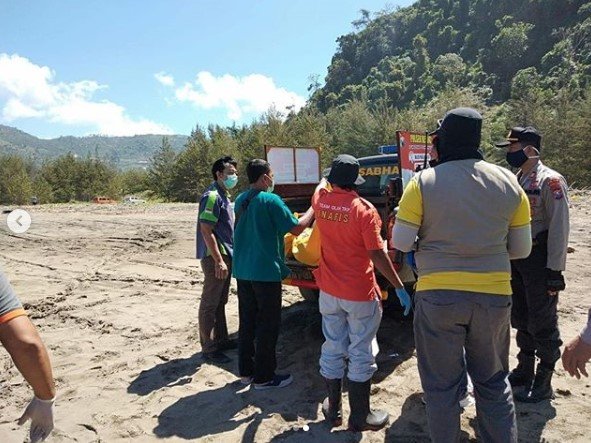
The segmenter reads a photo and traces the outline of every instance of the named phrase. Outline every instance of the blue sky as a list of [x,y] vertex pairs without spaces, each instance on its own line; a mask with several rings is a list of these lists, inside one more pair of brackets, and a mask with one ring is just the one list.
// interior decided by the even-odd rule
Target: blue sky
[[305,104],[310,75],[319,75],[322,81],[337,46],[336,38],[354,30],[350,22],[360,17],[359,11],[364,8],[372,12],[413,4],[412,0],[293,0],[244,1],[216,0],[102,0],[22,1],[0,0],[0,124],[13,126],[40,137],[48,138],[63,135],[161,133],[188,134],[195,125],[249,123],[272,105],[280,111],[291,105],[297,108]]

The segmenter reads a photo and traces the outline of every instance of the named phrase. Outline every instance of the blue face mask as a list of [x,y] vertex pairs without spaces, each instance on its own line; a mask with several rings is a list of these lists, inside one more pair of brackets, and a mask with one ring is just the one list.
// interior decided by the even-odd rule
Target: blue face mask
[[235,187],[237,185],[238,181],[238,176],[235,174],[231,174],[233,175],[228,175],[226,179],[223,180],[223,183],[226,189],[231,189]]

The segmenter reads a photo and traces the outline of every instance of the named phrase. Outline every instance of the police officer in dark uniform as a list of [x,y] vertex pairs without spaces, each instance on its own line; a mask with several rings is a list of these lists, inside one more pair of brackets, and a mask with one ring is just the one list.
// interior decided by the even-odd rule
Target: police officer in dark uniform
[[[518,365],[510,374],[509,380],[515,392],[515,400],[532,403],[554,398],[551,381],[555,363],[560,357],[561,341],[557,323],[557,313],[558,293],[566,288],[562,273],[565,269],[569,230],[569,213],[566,181],[562,175],[544,165],[540,160],[541,136],[534,127],[513,127],[504,141],[497,143],[497,147],[507,147],[506,160],[513,168],[518,168],[517,177],[530,202],[533,246],[529,257],[512,261],[512,280],[513,300],[511,324],[517,331],[516,340],[519,348]],[[536,355],[539,360],[536,369],[535,360]]]

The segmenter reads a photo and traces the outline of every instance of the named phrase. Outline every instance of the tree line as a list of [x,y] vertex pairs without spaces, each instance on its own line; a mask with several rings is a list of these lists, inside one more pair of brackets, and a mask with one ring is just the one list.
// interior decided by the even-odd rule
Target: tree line
[[395,143],[395,130],[425,131],[434,129],[436,120],[448,110],[458,106],[472,106],[484,115],[482,148],[488,160],[504,166],[504,151],[494,148],[494,142],[505,137],[509,127],[517,125],[534,125],[543,133],[542,159],[562,173],[573,187],[591,187],[591,157],[585,154],[591,135],[591,89],[587,88],[582,96],[569,94],[568,88],[550,93],[540,85],[534,71],[513,81],[522,83],[521,91],[503,104],[489,106],[485,95],[472,88],[448,87],[424,105],[399,109],[383,101],[373,102],[368,99],[354,99],[324,113],[311,107],[284,116],[272,109],[248,125],[224,127],[218,125],[198,126],[192,131],[184,148],[176,153],[166,136],[146,169],[120,171],[110,160],[93,157],[80,158],[70,153],[37,166],[32,160],[13,154],[0,156],[0,204],[27,204],[33,195],[42,203],[59,203],[90,200],[97,195],[119,198],[127,194],[140,194],[149,199],[176,202],[195,202],[211,180],[211,163],[221,156],[231,155],[239,161],[240,176],[239,189],[248,186],[244,170],[247,160],[264,157],[264,145],[320,147],[323,167],[328,166],[332,158],[339,153],[348,153],[358,157],[377,154],[377,146]]

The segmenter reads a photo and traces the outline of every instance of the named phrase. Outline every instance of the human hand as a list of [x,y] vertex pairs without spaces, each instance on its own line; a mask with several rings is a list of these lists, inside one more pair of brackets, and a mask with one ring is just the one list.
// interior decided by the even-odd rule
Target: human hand
[[224,280],[228,277],[229,273],[228,267],[227,266],[223,259],[221,261],[217,262],[214,263],[214,268],[215,276],[217,279]]
[[406,290],[405,288],[395,288],[396,294],[399,300],[402,307],[405,308],[404,312],[404,316],[408,315],[412,307],[412,304],[410,296]]
[[45,440],[54,428],[53,411],[54,399],[50,400],[41,400],[35,396],[31,401],[18,421],[18,425],[21,426],[29,420],[31,420],[30,435],[30,443],[36,443]]
[[586,364],[591,358],[591,344],[584,342],[580,336],[578,336],[567,344],[562,355],[562,361],[564,369],[572,376],[580,379],[581,372],[585,377],[589,377],[586,369]]
[[564,278],[561,271],[557,271],[549,269],[547,269],[547,277],[546,282],[547,290],[547,294],[551,296],[557,296],[560,291],[564,290],[566,286]]

